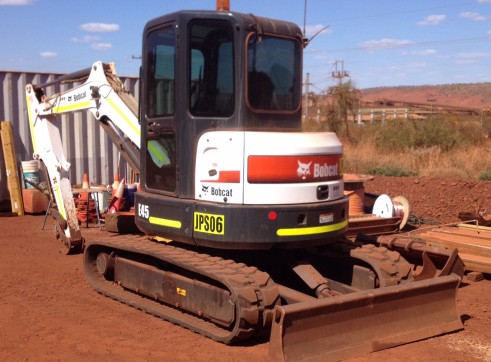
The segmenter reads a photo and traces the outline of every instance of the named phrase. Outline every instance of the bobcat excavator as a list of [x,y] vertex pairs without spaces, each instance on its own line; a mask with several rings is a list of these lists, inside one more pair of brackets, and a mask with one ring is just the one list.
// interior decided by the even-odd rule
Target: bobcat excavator
[[[111,66],[97,61],[91,68],[58,78],[53,84],[76,80],[83,84],[48,97],[43,90],[50,84],[26,86],[26,98],[35,155],[46,166],[51,192],[57,207],[52,213],[58,223],[58,235],[69,252],[84,250],[84,271],[89,284],[100,293],[221,342],[232,343],[270,335],[270,355],[273,360],[338,360],[461,329],[462,325],[456,309],[456,292],[464,269],[457,253],[396,240],[383,246],[348,240],[343,236],[348,226],[348,199],[343,193],[342,146],[333,132],[311,133],[301,132],[302,52],[307,43],[298,25],[230,11],[228,1],[217,1],[217,11],[180,11],[151,20],[144,28],[139,105],[125,89]],[[140,176],[141,188],[135,195],[135,222],[142,234],[135,235],[113,234],[94,240],[83,239],[76,218],[67,163],[56,122],[61,114],[80,111],[90,111]]]

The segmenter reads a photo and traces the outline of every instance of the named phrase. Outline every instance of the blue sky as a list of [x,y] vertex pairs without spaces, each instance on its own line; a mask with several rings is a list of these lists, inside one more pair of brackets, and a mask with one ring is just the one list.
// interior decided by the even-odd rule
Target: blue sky
[[[393,0],[307,0],[307,35],[312,35],[324,27],[329,27],[315,37],[304,53],[304,74],[309,73],[313,91],[319,92],[337,83],[331,72],[344,68],[358,88],[385,86],[491,82],[491,0],[415,0],[411,1]],[[186,0],[166,1],[144,0],[92,0],[76,1],[44,0],[0,0],[0,70],[68,73],[89,67],[94,61],[115,62],[119,75],[137,76],[140,60],[134,57],[141,55],[141,34],[147,20],[181,9],[214,9],[216,0]],[[291,21],[303,28],[305,0],[231,0],[231,10]]]

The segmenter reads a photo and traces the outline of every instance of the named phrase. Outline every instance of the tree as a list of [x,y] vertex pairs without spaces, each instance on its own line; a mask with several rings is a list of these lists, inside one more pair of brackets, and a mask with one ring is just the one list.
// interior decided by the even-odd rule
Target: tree
[[350,140],[348,115],[351,114],[355,115],[357,111],[359,101],[361,98],[361,92],[355,88],[352,82],[350,81],[344,83],[340,83],[336,86],[329,87],[328,94],[333,99],[327,113],[328,115],[327,121],[330,129],[335,133],[339,133],[343,124],[345,125],[346,135]]

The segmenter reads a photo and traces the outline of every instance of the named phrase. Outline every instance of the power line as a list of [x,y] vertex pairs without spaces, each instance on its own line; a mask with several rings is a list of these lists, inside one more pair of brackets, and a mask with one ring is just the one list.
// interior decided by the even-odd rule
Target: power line
[[[348,77],[349,77],[349,73],[344,69],[344,61],[341,60],[334,63],[335,69],[332,73],[331,72],[333,78],[338,80],[338,84],[341,85],[343,81],[343,78]],[[338,70],[338,66],[340,63],[340,67]]]
[[404,15],[421,12],[434,10],[447,9],[451,8],[471,5],[475,5],[475,1],[469,1],[464,3],[452,4],[448,4],[444,5],[425,8],[421,8],[417,9],[400,11],[389,12],[385,13],[367,14],[361,16],[357,16],[345,18],[330,20],[331,23],[351,21],[354,20],[374,18],[381,18],[390,17],[396,15]]
[[373,48],[367,47],[360,47],[362,46],[347,48],[332,49],[320,50],[306,50],[305,53],[326,53],[341,52],[364,51],[373,51],[371,52],[379,51],[402,48],[407,48],[424,46],[435,45],[447,45],[450,43],[466,43],[471,42],[484,41],[489,42],[489,36],[483,36],[485,37],[465,38],[446,39],[440,40],[436,40],[417,42],[410,42],[399,44],[395,44],[376,47],[375,45]]

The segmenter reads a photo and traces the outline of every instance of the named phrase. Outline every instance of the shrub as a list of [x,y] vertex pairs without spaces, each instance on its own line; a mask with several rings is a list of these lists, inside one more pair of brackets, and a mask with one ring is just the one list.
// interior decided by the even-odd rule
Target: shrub
[[404,177],[417,176],[418,174],[417,172],[403,169],[397,166],[389,165],[385,166],[379,167],[373,167],[367,168],[367,173],[377,176],[383,176]]
[[323,132],[330,131],[326,122],[317,122],[316,120],[310,119],[309,120],[304,122],[303,125],[303,131],[308,132]]
[[478,179],[484,181],[491,181],[491,170],[488,170],[486,171],[480,175]]
[[[350,137],[348,138],[342,126],[338,135],[344,147],[344,168],[347,173],[372,174],[382,176],[433,176],[462,179],[470,179],[491,180],[491,162],[489,155],[488,139],[480,123],[480,117],[456,115],[442,115],[423,120],[387,120],[382,123],[377,121],[360,125],[354,124],[350,125]],[[325,117],[322,122],[310,122],[309,127],[316,130],[328,128]]]
[[414,128],[412,122],[410,122],[399,120],[394,120],[396,121],[387,122],[379,126],[379,127],[375,135],[375,143],[378,149],[385,152],[400,152],[411,147],[414,136]]
[[423,148],[438,147],[444,151],[448,151],[456,145],[459,138],[457,133],[451,123],[438,118],[430,118],[424,121],[416,123],[415,132],[412,147],[417,148]]
[[458,135],[458,145],[463,147],[480,145],[486,143],[486,133],[483,128],[478,121],[472,120],[468,121],[458,121],[454,122],[454,126]]

